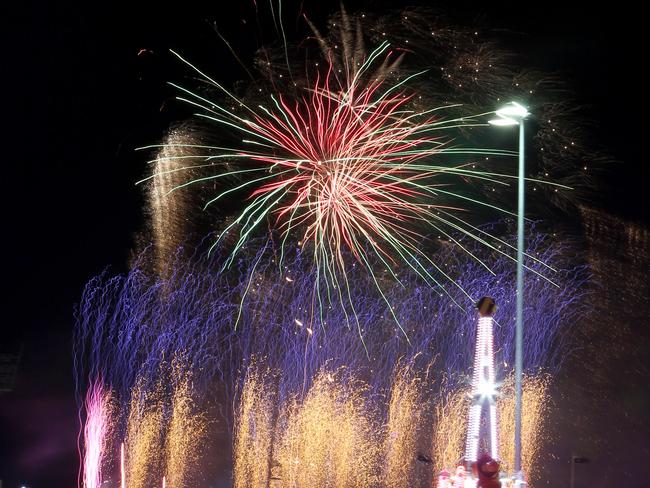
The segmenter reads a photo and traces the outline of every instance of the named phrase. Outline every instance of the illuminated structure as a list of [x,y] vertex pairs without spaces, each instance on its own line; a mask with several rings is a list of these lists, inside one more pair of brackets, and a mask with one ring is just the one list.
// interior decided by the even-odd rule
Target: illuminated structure
[[125,458],[124,443],[122,442],[120,446],[120,472],[121,488],[126,488],[125,466]]
[[522,399],[523,351],[523,306],[524,284],[524,215],[525,198],[524,194],[525,188],[525,153],[524,120],[529,114],[525,107],[515,102],[511,102],[510,104],[496,111],[497,119],[490,120],[489,123],[496,126],[509,126],[518,125],[519,129],[518,172],[518,200],[517,223],[517,276],[516,313],[515,380],[515,468],[517,479],[517,486],[522,486],[521,459]]
[[493,459],[498,459],[497,411],[495,402],[496,388],[494,365],[493,340],[493,315],[496,309],[494,301],[489,296],[480,299],[477,305],[479,315],[472,385],[472,404],[470,408],[468,426],[465,456],[466,463],[470,466],[477,461],[483,413],[487,410],[487,430],[489,434],[489,448],[488,452]]

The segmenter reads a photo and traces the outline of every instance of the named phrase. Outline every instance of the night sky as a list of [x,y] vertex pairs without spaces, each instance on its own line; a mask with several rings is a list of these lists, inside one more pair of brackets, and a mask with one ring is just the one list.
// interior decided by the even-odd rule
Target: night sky
[[[3,156],[2,199],[4,273],[0,327],[0,352],[24,347],[13,392],[0,394],[0,478],[6,487],[70,487],[76,483],[77,467],[76,438],[78,429],[72,371],[71,336],[74,308],[85,282],[109,265],[114,272],[125,270],[135,237],[143,224],[143,196],[134,183],[145,172],[144,157],[134,152],[134,147],[156,142],[179,113],[167,107],[173,92],[164,83],[179,76],[183,68],[167,54],[170,47],[191,55],[227,84],[245,76],[215,33],[213,21],[246,61],[250,60],[256,46],[240,27],[242,15],[249,12],[252,0],[216,1],[203,5],[180,1],[168,6],[138,2],[26,2],[2,7]],[[575,90],[577,102],[594,125],[588,128],[593,138],[614,160],[601,178],[600,190],[591,203],[619,219],[638,223],[647,230],[649,222],[647,185],[649,174],[646,156],[646,124],[642,112],[647,90],[647,34],[641,13],[621,2],[579,9],[566,2],[549,3],[535,2],[351,2],[347,2],[348,9],[364,8],[375,11],[398,5],[434,5],[460,23],[470,24],[476,21],[492,29],[503,29],[503,43],[525,57],[530,66],[560,74]],[[647,414],[650,402],[646,364],[634,364],[635,380],[626,388],[625,352],[602,365],[610,376],[620,376],[623,384],[609,395],[635,395],[633,407],[625,415]],[[629,437],[623,430],[606,450],[640,451],[626,478],[635,488],[650,485],[641,478],[650,470],[642,457],[650,453],[639,439],[650,438],[650,432],[635,432]],[[636,326],[634,361],[648,361],[648,315]],[[303,9],[313,18],[322,18],[337,9],[338,1],[304,1]],[[617,471],[612,459],[593,448],[593,464],[578,469]],[[643,304],[629,305],[647,311],[647,295]],[[284,2],[296,12],[299,2]],[[589,486],[624,486],[594,482]],[[594,422],[585,429],[606,428]]]

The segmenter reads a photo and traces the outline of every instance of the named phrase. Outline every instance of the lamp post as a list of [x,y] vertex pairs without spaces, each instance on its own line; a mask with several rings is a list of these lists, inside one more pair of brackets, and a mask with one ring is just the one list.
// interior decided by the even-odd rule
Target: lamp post
[[570,483],[570,488],[574,488],[575,486],[575,465],[578,464],[588,463],[590,462],[589,458],[578,456],[572,453],[571,460]]
[[524,136],[524,120],[528,114],[527,108],[515,102],[511,103],[496,111],[497,118],[488,121],[491,125],[504,127],[518,125],[519,129],[518,201],[517,222],[517,263],[516,286],[516,335],[515,358],[515,451],[514,467],[516,479],[515,486],[519,487],[523,485],[523,479],[521,467],[521,433],[523,350],[523,279],[524,268],[523,264],[524,252],[524,197],[525,165]]

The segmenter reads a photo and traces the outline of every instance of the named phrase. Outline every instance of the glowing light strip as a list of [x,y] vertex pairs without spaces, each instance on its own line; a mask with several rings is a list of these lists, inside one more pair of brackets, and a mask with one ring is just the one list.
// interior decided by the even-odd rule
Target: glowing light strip
[[498,440],[497,425],[498,427],[497,418],[497,414],[496,405],[492,404],[490,407],[490,442],[491,452],[490,454],[493,459],[498,459]]
[[125,455],[124,444],[122,441],[120,448],[120,462],[121,484],[121,488],[126,488],[125,475]]
[[475,404],[470,407],[470,415],[468,425],[468,434],[466,448],[466,462],[474,462],[477,460],[479,436],[479,431],[481,415],[481,404]]
[[496,406],[493,401],[496,393],[496,385],[494,363],[493,332],[493,317],[480,317],[478,321],[477,334],[472,382],[472,392],[473,402],[470,408],[468,426],[466,448],[466,462],[471,464],[477,461],[481,421],[483,406],[488,405],[489,409],[488,427],[490,438],[490,456],[494,459],[498,459],[498,439]]

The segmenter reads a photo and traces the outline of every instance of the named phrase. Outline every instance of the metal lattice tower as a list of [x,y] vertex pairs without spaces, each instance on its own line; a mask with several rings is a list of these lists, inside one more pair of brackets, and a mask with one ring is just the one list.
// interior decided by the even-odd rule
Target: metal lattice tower
[[496,385],[494,363],[493,338],[493,315],[496,310],[496,305],[490,297],[483,297],[477,304],[479,315],[471,394],[473,403],[470,407],[465,456],[466,463],[470,465],[477,461],[478,452],[481,430],[481,422],[484,416],[487,415],[487,430],[489,434],[489,454],[494,460],[498,459],[498,439],[497,412],[495,400],[496,392]]

